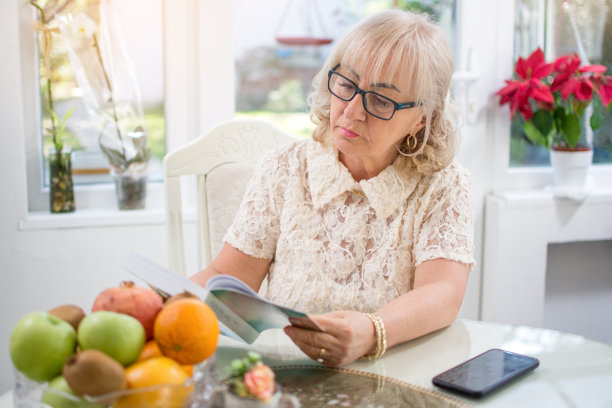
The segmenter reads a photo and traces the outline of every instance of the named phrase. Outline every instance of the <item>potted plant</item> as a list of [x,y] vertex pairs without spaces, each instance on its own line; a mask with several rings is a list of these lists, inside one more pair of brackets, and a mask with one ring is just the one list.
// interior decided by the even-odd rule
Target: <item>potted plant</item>
[[583,65],[577,54],[561,56],[551,63],[546,63],[543,51],[539,47],[526,59],[519,57],[514,69],[514,78],[505,81],[506,85],[496,93],[500,98],[500,105],[509,104],[512,118],[518,118],[525,134],[530,141],[551,150],[551,158],[555,179],[555,186],[562,192],[578,192],[583,191],[587,182],[588,170],[592,162],[592,145],[586,131],[599,128],[612,99],[612,77],[604,75],[607,67],[600,65]]
[[119,209],[140,209],[145,207],[148,164],[151,156],[145,121],[140,99],[140,94],[131,61],[125,50],[120,30],[110,3],[106,1],[100,3],[100,27],[84,13],[62,16],[59,28],[66,41],[69,55],[77,81],[84,92],[83,98],[91,121],[94,122],[99,131],[98,143],[109,164],[115,183]]
[[43,84],[42,88],[45,90],[46,110],[49,114],[50,126],[43,129],[47,137],[50,136],[52,140],[52,146],[48,151],[49,173],[49,193],[50,213],[63,213],[75,211],[71,158],[71,148],[64,145],[64,141],[69,134],[66,128],[67,122],[75,109],[70,109],[60,118],[54,109],[54,99],[52,85],[52,74],[53,70],[51,54],[54,32],[58,30],[52,26],[45,10],[36,1],[31,0],[30,4],[37,9],[41,20],[34,26],[41,36],[41,51],[44,70],[42,76]]

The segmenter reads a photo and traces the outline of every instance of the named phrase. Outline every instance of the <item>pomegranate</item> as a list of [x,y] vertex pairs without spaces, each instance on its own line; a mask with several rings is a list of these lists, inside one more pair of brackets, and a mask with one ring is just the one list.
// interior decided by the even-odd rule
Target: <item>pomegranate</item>
[[129,315],[140,321],[144,328],[147,339],[153,338],[153,330],[155,318],[163,305],[163,300],[156,292],[151,289],[137,286],[131,281],[122,281],[120,286],[106,289],[99,294],[95,300],[92,309],[92,313],[101,310],[117,312]]

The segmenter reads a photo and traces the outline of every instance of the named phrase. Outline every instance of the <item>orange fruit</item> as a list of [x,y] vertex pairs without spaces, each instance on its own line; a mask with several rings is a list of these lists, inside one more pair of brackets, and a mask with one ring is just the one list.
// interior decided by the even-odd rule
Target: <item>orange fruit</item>
[[127,381],[128,392],[113,403],[113,408],[157,407],[162,408],[175,408],[184,407],[194,386],[188,381],[190,377],[179,363],[167,357],[160,356],[137,362],[127,367],[125,372]]
[[216,316],[210,307],[198,299],[184,298],[164,306],[157,316],[154,326],[154,337],[163,355],[171,358],[184,365],[192,365],[200,363],[213,354],[216,349],[219,332],[219,326]]
[[[151,358],[163,356],[156,341],[154,340],[149,340],[145,345],[140,355],[136,361],[137,362],[143,361]],[[194,365],[185,365],[181,364],[182,368],[185,370],[189,377],[193,377]]]
[[192,365],[182,365],[182,367],[189,376],[191,377],[193,376],[194,366]]
[[142,349],[141,353],[136,361],[137,362],[143,361],[151,358],[156,357],[163,356],[156,341],[154,340],[149,340]]
[[147,387],[154,385],[165,384],[182,384],[190,377],[179,363],[165,356],[159,356],[141,362],[135,363],[126,368],[126,377],[128,389]]

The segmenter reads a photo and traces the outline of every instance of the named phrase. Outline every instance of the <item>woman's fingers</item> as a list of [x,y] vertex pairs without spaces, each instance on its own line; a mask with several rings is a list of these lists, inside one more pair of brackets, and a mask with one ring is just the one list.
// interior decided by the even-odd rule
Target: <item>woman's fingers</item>
[[333,365],[336,360],[338,339],[332,335],[319,331],[312,330],[291,326],[287,326],[284,331],[300,349],[307,355],[314,360],[322,364]]
[[372,324],[366,316],[361,313],[341,311],[318,315],[308,315],[311,321],[318,329],[304,328],[303,321],[285,328],[287,334],[302,351],[314,360],[330,366],[337,366],[349,363],[368,352],[375,340]]

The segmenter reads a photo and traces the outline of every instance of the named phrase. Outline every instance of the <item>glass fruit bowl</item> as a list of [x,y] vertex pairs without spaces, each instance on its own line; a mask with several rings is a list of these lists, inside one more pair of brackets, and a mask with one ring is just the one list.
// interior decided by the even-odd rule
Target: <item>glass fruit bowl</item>
[[48,383],[37,382],[30,380],[13,368],[15,381],[13,392],[14,408],[105,408],[109,407],[118,408],[152,407],[157,408],[188,408],[206,407],[218,382],[214,362],[215,354],[195,367],[191,379],[180,385],[172,384],[167,384],[115,392],[93,397],[79,397],[69,393],[60,387],[53,387]]

